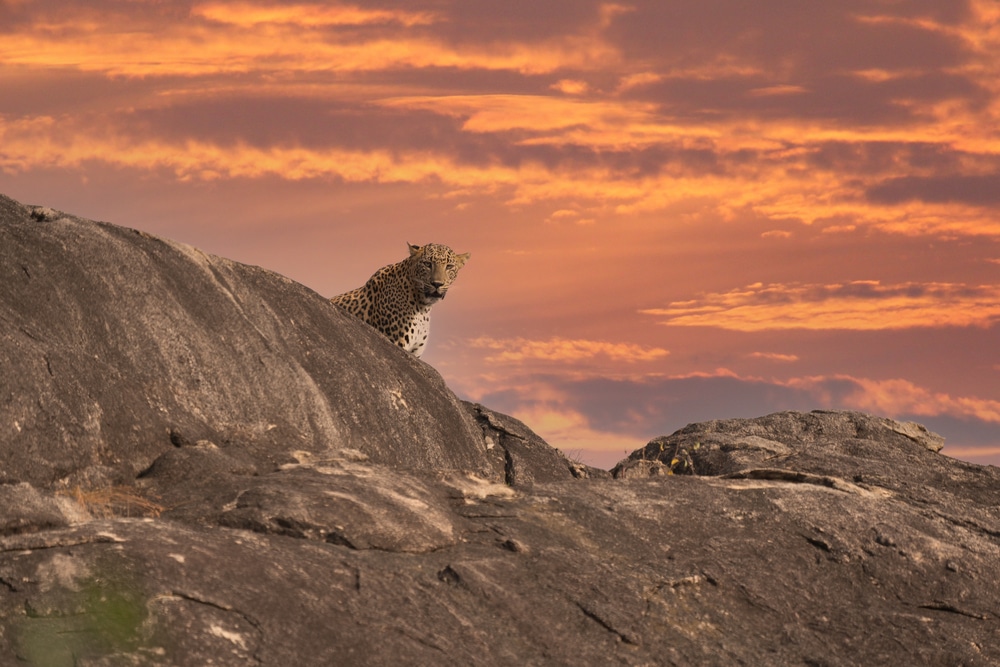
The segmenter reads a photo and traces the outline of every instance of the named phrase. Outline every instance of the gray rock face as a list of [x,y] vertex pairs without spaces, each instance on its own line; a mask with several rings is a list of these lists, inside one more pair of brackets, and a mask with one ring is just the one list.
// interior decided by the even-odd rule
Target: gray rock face
[[173,447],[203,441],[237,451],[245,466],[266,470],[295,460],[288,451],[302,450],[322,456],[327,449],[357,449],[375,461],[424,470],[460,469],[499,479],[503,472],[486,454],[481,429],[432,368],[393,351],[373,330],[344,315],[317,294],[272,272],[207,255],[193,248],[120,227],[82,220],[47,209],[30,209],[0,197],[0,365],[3,371],[0,407],[0,481],[25,481],[44,486],[61,481],[128,482]]
[[856,413],[788,413],[691,425],[634,453],[610,474],[570,464],[516,419],[455,399],[432,369],[329,307],[323,298],[278,276],[126,230],[28,209],[0,198],[0,379],[0,665],[731,665],[997,665],[1000,657],[1000,470],[955,461],[936,453],[941,439],[917,426]]

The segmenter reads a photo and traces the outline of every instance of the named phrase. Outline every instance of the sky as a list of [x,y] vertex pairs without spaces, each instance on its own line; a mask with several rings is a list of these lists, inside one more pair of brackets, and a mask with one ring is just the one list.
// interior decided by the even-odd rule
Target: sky
[[140,229],[283,274],[328,297],[361,285],[376,269],[407,257],[406,243],[442,243],[472,255],[445,301],[435,307],[427,360],[459,395],[515,416],[573,458],[606,468],[649,440],[700,420],[758,416],[781,410],[849,409],[923,423],[946,438],[944,455],[1000,466],[1000,10],[997,0],[842,0],[835,2],[715,0],[425,0],[348,3],[0,0],[0,192],[19,201]]

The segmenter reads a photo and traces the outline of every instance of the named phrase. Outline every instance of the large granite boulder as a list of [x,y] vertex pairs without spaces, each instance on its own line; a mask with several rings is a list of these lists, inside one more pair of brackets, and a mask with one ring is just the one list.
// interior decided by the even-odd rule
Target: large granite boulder
[[516,419],[455,399],[433,370],[327,306],[324,299],[283,278],[124,229],[89,222],[0,200],[0,378],[0,665],[731,665],[1000,665],[1000,471],[939,455],[940,438],[920,427],[857,413],[791,413],[691,425],[632,454],[610,474],[572,465]]
[[[128,483],[167,451],[205,441],[232,455],[244,469],[265,471],[296,460],[298,450],[321,457],[334,450],[357,450],[375,462],[422,470],[468,470],[496,480],[504,477],[504,455],[492,451],[470,407],[457,399],[431,367],[392,346],[373,329],[345,315],[318,294],[273,272],[208,255],[194,248],[121,227],[84,220],[42,207],[27,207],[0,196],[0,444],[0,483],[25,481],[42,486]],[[562,459],[562,476],[572,477],[568,460]]]

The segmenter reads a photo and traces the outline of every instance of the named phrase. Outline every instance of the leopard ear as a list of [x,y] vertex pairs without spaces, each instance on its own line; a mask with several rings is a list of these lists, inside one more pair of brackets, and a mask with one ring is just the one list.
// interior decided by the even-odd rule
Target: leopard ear
[[463,266],[471,257],[471,253],[464,253],[462,254],[456,254],[456,258],[460,261],[458,263],[459,267]]
[[412,257],[418,254],[421,248],[421,246],[416,245],[408,243],[408,245],[411,258]]

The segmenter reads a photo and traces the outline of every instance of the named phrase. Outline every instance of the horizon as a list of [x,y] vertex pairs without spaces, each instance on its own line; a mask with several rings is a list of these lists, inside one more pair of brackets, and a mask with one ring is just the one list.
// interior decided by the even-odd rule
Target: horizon
[[407,257],[406,244],[442,243],[472,255],[434,315],[425,356],[459,396],[513,416],[570,456],[605,469],[655,438],[697,421],[759,416],[782,410],[846,409],[922,424],[945,437],[945,456],[1000,465],[1000,5],[986,0],[873,1],[803,6],[780,2],[594,2],[506,3],[433,1],[344,3],[97,2],[0,0],[0,192],[18,201],[138,229],[283,274],[328,297],[359,287],[379,268]]

